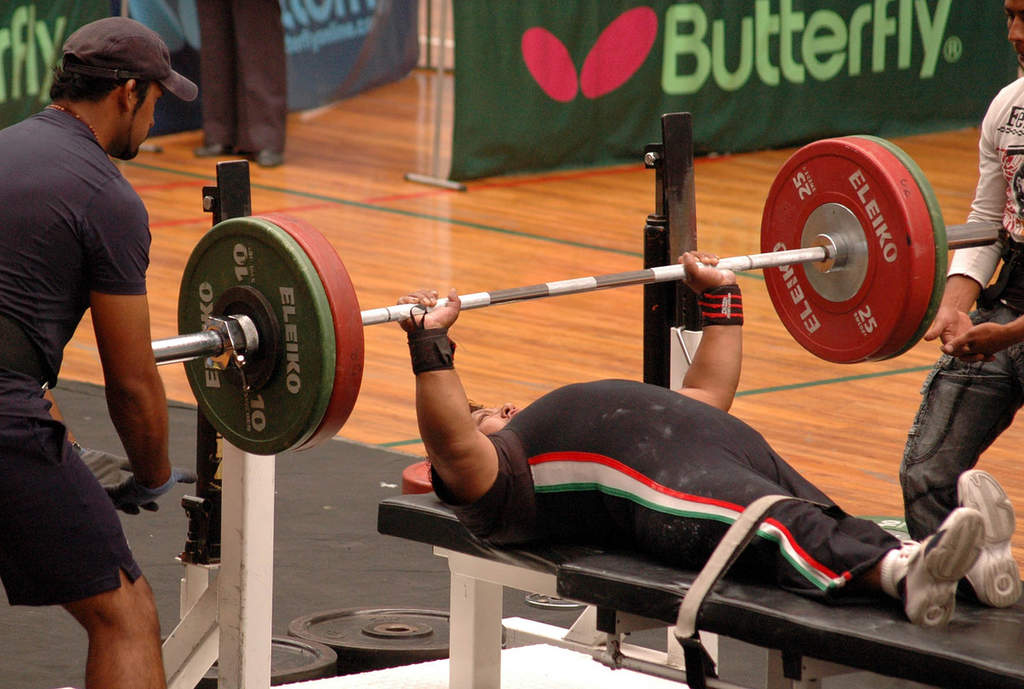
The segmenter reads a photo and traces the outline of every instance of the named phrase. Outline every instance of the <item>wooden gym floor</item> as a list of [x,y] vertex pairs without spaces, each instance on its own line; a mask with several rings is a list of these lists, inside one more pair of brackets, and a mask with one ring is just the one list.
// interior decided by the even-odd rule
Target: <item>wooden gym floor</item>
[[[314,224],[337,249],[353,279],[363,309],[391,304],[408,289],[422,286],[457,287],[464,293],[640,268],[642,227],[654,204],[654,174],[635,164],[470,181],[465,193],[405,182],[404,172],[430,172],[434,72],[417,71],[403,80],[318,110],[290,115],[286,165],[275,169],[251,168],[254,213],[285,212]],[[740,276],[746,298],[745,361],[734,413],[761,431],[780,453],[851,512],[863,515],[902,515],[898,470],[906,433],[918,405],[920,386],[938,351],[933,343],[921,343],[899,358],[878,363],[839,366],[814,358],[790,338],[772,309],[760,273]],[[470,397],[486,402],[513,401],[521,405],[562,384],[604,377],[641,378],[641,289],[633,287],[464,313],[452,334],[459,344],[459,368]],[[189,132],[152,139],[161,151],[145,152],[121,167],[149,208],[153,237],[149,284],[153,339],[175,336],[178,284],[190,252],[211,221],[201,208],[201,186],[214,183],[214,161],[191,156],[201,134]],[[773,177],[792,149],[700,159],[695,163],[699,246],[723,256],[758,252],[761,208]],[[421,451],[413,411],[413,384],[404,337],[396,324],[366,327],[366,365],[359,401],[341,437],[410,453],[410,464]],[[968,129],[896,140],[922,167],[934,188],[948,224],[964,222],[976,182],[976,130]],[[986,453],[980,465],[999,477],[1021,512],[1024,483],[1015,461],[1024,438],[1024,425],[1017,424]],[[68,348],[62,378],[103,383],[88,315]],[[194,402],[179,365],[161,368],[170,399]],[[1014,545],[1018,560],[1024,562],[1024,525],[1019,525]],[[446,131],[451,117],[450,99],[444,111]]]

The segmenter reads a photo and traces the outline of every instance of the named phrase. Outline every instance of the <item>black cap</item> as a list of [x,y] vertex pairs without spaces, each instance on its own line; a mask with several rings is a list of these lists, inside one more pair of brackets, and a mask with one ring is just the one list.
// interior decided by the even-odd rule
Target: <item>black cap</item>
[[198,90],[196,84],[172,69],[168,49],[165,43],[157,33],[135,20],[126,17],[117,16],[101,19],[84,25],[68,37],[63,46],[63,55],[75,57],[78,62],[64,62],[63,70],[95,77],[114,79],[140,79],[157,81],[168,92],[185,101],[191,101],[196,98]]

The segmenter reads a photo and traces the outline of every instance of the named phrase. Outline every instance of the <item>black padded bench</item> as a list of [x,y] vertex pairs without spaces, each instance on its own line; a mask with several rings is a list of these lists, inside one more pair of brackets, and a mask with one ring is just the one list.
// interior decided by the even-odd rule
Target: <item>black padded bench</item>
[[[776,588],[725,580],[719,582],[700,610],[698,629],[770,649],[768,687],[812,686],[820,676],[859,669],[943,687],[1024,688],[1024,605],[999,610],[960,602],[952,622],[943,629],[926,629],[908,623],[894,604],[833,606],[821,604]],[[451,662],[450,689],[496,689],[500,684],[501,586],[575,600],[595,607],[597,630],[610,633],[646,627],[670,627],[675,625],[679,604],[697,574],[664,567],[637,554],[575,546],[547,545],[522,549],[496,549],[483,544],[464,529],[453,514],[431,494],[388,498],[379,505],[378,532],[433,545],[437,554],[448,558],[451,571]]]

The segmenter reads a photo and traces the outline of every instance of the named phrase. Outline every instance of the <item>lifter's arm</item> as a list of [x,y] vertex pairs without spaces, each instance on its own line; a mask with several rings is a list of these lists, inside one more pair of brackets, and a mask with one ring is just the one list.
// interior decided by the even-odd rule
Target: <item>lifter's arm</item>
[[[461,502],[471,503],[484,495],[494,482],[498,468],[497,453],[492,443],[478,429],[470,414],[468,399],[455,368],[421,372],[416,375],[416,407],[419,430],[433,467],[454,497]],[[461,303],[454,289],[449,292],[447,304],[426,314],[416,314],[401,323],[406,331],[447,329],[457,319]],[[434,307],[437,301],[437,291],[420,291],[400,299],[398,303],[418,303],[426,307]]]
[[[739,381],[742,359],[742,327],[731,325],[711,325],[705,324],[699,347],[685,376],[680,393],[726,411],[730,409]],[[699,294],[723,285],[737,283],[733,272],[712,267],[718,264],[717,256],[700,252],[689,252],[680,258],[686,269],[686,284]]]

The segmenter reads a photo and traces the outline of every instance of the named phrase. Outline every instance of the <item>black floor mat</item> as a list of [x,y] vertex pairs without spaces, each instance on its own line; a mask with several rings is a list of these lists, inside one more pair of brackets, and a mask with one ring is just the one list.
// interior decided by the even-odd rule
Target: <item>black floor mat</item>
[[[376,533],[377,502],[400,492],[401,471],[418,458],[349,441],[331,440],[311,450],[279,455],[276,460],[275,557],[273,633],[286,636],[288,623],[296,617],[338,608],[407,608],[448,610],[448,578],[446,561],[433,555],[429,547]],[[52,689],[65,686],[82,687],[87,644],[85,633],[63,609],[0,606],[0,689]],[[174,559],[184,545],[186,518],[179,502],[189,489],[180,486],[161,499],[159,512],[121,516],[129,543],[155,593],[164,635],[173,629],[178,620],[179,580],[184,568]],[[83,445],[124,454],[107,413],[102,387],[64,381],[53,392],[69,425]],[[173,403],[170,408],[172,462],[195,467],[195,407]],[[523,603],[522,593],[507,593],[504,613],[562,624],[571,623],[574,614],[540,611]]]

